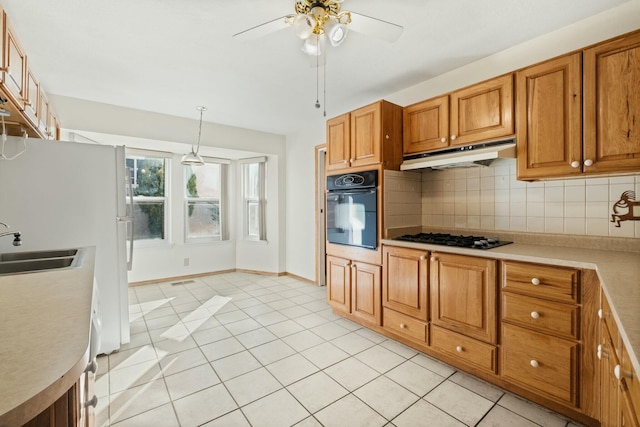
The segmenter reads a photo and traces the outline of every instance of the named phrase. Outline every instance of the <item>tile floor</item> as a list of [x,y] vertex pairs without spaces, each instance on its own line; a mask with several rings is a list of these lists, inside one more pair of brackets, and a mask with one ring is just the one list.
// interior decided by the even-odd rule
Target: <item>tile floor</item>
[[476,379],[396,342],[333,314],[326,302],[326,290],[290,277],[261,276],[245,273],[230,273],[203,277],[177,285],[169,283],[152,284],[130,288],[131,342],[114,354],[100,357],[96,389],[99,400],[96,425],[125,427],[266,426],[398,426],[575,426],[564,418]]

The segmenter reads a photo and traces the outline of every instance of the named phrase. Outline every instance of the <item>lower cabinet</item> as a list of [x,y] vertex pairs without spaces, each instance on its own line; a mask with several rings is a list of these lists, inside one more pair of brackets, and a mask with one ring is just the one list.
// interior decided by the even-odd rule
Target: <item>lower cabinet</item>
[[94,359],[86,368],[78,380],[59,398],[54,403],[28,422],[23,425],[23,427],[93,427],[95,424],[95,407],[97,404],[97,398],[94,392],[95,377],[97,369],[97,363]]
[[631,365],[627,351],[621,340],[606,297],[602,293],[601,308],[599,312],[601,321],[600,326],[601,334],[597,352],[600,364],[601,383],[600,387],[601,405],[601,427],[640,427],[639,417],[640,405],[640,385],[638,375]]
[[328,302],[334,310],[351,316],[364,322],[376,325],[381,325],[381,266],[327,255],[326,263],[327,273],[327,288]]

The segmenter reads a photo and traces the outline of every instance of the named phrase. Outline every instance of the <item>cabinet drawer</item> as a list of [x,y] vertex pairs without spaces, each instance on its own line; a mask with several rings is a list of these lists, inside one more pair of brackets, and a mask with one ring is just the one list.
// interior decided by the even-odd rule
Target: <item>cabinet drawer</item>
[[476,340],[460,334],[432,325],[431,342],[431,347],[435,350],[461,360],[470,365],[496,373],[496,347]]
[[502,324],[501,371],[503,379],[533,390],[537,393],[544,395],[564,403],[577,406],[578,361],[579,343],[554,337],[507,324]]
[[428,343],[428,325],[425,323],[405,315],[383,307],[383,327],[394,333],[420,343]]
[[568,268],[541,265],[535,264],[512,262],[503,262],[502,275],[502,286],[503,290],[525,293],[533,296],[551,299],[566,302],[579,303],[579,284],[580,274],[579,270]]
[[528,327],[544,333],[548,333],[570,339],[579,339],[579,308],[574,305],[562,304],[539,299],[505,292],[502,295],[502,320],[518,324],[522,326]]

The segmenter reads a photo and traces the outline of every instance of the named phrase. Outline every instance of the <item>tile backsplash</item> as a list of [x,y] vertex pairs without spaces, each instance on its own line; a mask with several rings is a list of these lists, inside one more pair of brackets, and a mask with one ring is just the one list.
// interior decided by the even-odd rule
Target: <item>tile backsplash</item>
[[[452,228],[530,232],[595,236],[640,237],[640,221],[629,220],[620,222],[618,228],[612,220],[613,206],[620,200],[623,193],[633,191],[640,198],[640,174],[617,177],[598,177],[530,182],[517,181],[515,159],[498,159],[489,167],[461,168],[438,171],[426,170],[415,172],[385,171],[385,228],[406,227],[419,225]],[[621,207],[618,213],[625,213],[629,207]]]

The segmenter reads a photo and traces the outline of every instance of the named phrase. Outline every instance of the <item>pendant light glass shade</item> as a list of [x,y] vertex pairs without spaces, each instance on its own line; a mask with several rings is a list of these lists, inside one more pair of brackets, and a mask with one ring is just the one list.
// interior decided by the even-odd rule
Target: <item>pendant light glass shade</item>
[[322,55],[323,51],[324,51],[326,38],[324,34],[319,35],[313,34],[305,40],[302,47],[302,51],[306,54],[312,56],[318,56]]
[[311,35],[316,24],[316,21],[314,17],[310,15],[297,15],[293,21],[293,25],[294,31],[297,37],[301,39],[306,39]]
[[196,166],[200,166],[204,165],[204,161],[198,153],[199,152],[201,135],[202,121],[203,111],[205,111],[207,107],[199,106],[198,105],[197,109],[200,113],[199,130],[197,144],[195,151],[193,145],[191,151],[183,156],[181,160],[182,165]]
[[338,46],[346,39],[347,33],[347,28],[345,24],[341,23],[334,19],[330,19],[325,25],[325,32],[332,46]]

